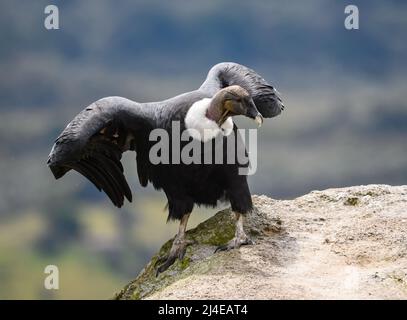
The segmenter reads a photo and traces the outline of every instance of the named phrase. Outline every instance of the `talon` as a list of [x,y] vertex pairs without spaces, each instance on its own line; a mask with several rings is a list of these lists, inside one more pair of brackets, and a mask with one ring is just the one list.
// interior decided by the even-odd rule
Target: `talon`
[[219,251],[228,251],[233,249],[237,249],[244,245],[253,245],[256,243],[255,242],[245,235],[245,237],[244,238],[236,237],[229,241],[227,244],[218,246],[215,250],[215,253]]
[[177,257],[173,256],[169,256],[165,262],[157,268],[156,275],[156,277],[161,273],[167,270],[175,261]]
[[243,245],[255,245],[254,241],[249,238],[246,234],[243,229],[243,218],[241,214],[235,213],[236,215],[236,229],[234,238],[227,243],[228,244],[218,246],[215,250],[215,253],[219,251],[228,251],[232,249],[237,249],[241,247]]
[[215,250],[214,253],[216,253],[220,251],[227,251],[228,249],[228,245],[222,245],[218,246]]
[[256,243],[250,238],[248,238],[247,241],[246,245],[255,245]]
[[162,257],[156,262],[155,266],[160,265],[157,269],[156,274],[156,276],[165,271],[178,259],[181,260],[184,258],[186,251],[187,246],[193,243],[194,242],[188,241],[180,241],[176,238],[173,243],[172,247],[168,255]]
[[158,257],[158,258],[154,265],[156,267],[158,267],[156,266],[163,263],[168,259],[168,255],[164,255],[166,256]]
[[160,259],[160,261],[157,261],[156,265],[162,262],[163,262],[157,269],[156,276],[165,271],[178,259],[181,260],[184,258],[186,251],[186,242],[181,242],[183,243],[174,243],[169,255]]
[[183,249],[183,250],[179,252],[178,257],[179,260],[182,260],[184,257],[186,252],[186,248]]

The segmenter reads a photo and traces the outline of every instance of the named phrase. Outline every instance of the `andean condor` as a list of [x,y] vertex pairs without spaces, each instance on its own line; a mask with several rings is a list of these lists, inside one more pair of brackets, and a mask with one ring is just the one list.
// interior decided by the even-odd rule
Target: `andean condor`
[[[185,253],[187,243],[185,233],[188,219],[195,205],[215,206],[219,200],[229,200],[236,219],[236,227],[235,238],[216,250],[227,250],[251,243],[243,228],[243,220],[246,213],[253,208],[246,175],[239,174],[238,170],[239,164],[220,163],[164,164],[153,164],[149,157],[149,151],[155,142],[148,139],[151,131],[158,128],[171,132],[174,121],[179,121],[182,130],[191,130],[191,140],[196,139],[203,144],[213,140],[220,135],[226,135],[237,130],[231,116],[242,115],[253,119],[260,125],[263,121],[263,117],[268,118],[279,115],[284,107],[278,92],[260,76],[247,67],[234,63],[219,63],[211,68],[206,79],[199,89],[160,102],[146,103],[139,103],[120,97],[108,97],[98,100],[87,107],[74,118],[56,140],[47,162],[56,180],[72,169],[75,170],[90,180],[99,190],[103,190],[116,207],[122,207],[125,198],[132,202],[132,194],[125,178],[120,160],[123,152],[130,150],[136,152],[137,170],[140,184],[145,187],[150,181],[156,189],[162,189],[168,198],[168,219],[180,220],[179,229],[168,256],[161,259],[162,264],[157,268],[157,274],[166,270],[177,258],[182,259]],[[209,135],[192,135],[193,129],[199,132],[208,131]],[[221,150],[226,154],[226,148]]]

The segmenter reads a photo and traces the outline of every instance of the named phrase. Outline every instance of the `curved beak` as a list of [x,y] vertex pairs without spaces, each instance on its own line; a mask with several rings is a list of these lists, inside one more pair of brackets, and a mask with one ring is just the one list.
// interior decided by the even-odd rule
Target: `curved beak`
[[259,111],[257,109],[252,99],[250,99],[250,102],[248,107],[247,108],[246,116],[254,120],[259,128],[261,126],[263,122],[263,117]]

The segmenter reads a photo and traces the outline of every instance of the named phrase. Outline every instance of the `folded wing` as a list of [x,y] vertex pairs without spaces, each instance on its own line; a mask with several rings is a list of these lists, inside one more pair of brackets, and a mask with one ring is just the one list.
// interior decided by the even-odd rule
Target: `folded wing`
[[238,85],[247,90],[252,97],[257,108],[264,118],[274,117],[280,114],[284,107],[282,100],[277,90],[273,86],[269,84],[259,75],[251,69],[239,64],[230,62],[224,62],[216,65],[211,68],[205,81],[199,89],[213,96],[218,90],[233,85]]

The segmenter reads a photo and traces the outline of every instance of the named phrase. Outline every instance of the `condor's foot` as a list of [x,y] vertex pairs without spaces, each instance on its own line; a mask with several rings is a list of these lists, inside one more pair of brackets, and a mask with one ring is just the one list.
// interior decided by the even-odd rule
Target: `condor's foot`
[[176,260],[177,258],[181,260],[183,259],[188,245],[193,243],[193,241],[186,240],[186,228],[188,219],[190,215],[189,213],[184,215],[181,219],[178,232],[174,240],[171,248],[169,254],[165,256],[158,259],[156,265],[160,265],[159,266],[156,271],[156,276],[168,269]]
[[219,251],[227,251],[233,249],[237,249],[243,245],[253,245],[255,244],[253,240],[250,239],[247,235],[243,233],[244,234],[236,236],[231,240],[227,243],[228,244],[218,246],[215,251],[215,253]]
[[236,226],[235,237],[226,244],[224,245],[218,246],[215,251],[215,253],[219,251],[227,251],[232,249],[236,249],[243,245],[251,245],[255,244],[246,234],[244,231],[243,226],[243,220],[244,216],[242,214],[238,213],[235,212],[236,222]]
[[180,240],[177,236],[173,242],[172,246],[168,255],[159,258],[157,262],[156,261],[156,266],[159,265],[156,271],[156,276],[165,271],[178,259],[181,260],[184,258],[186,251],[187,246],[193,243],[193,241],[189,241],[184,238]]

